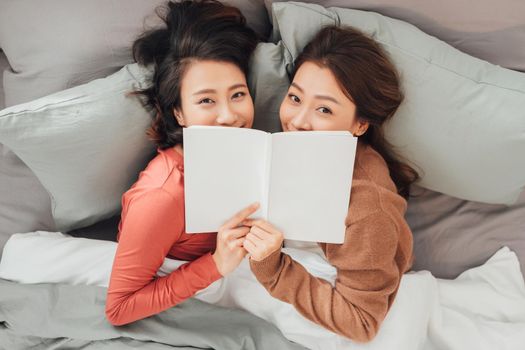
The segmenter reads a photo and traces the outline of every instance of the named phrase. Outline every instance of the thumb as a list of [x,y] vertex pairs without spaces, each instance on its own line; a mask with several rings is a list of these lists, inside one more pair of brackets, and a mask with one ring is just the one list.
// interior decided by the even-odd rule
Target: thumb
[[244,247],[240,247],[241,252],[243,259],[248,253],[248,252]]

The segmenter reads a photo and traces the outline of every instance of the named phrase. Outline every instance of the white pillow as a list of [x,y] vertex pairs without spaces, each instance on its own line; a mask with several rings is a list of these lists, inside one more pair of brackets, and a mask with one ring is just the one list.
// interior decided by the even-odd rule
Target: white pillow
[[136,97],[127,95],[132,90],[146,86],[149,72],[133,63],[106,78],[95,81],[0,111],[0,143],[4,144],[20,157],[36,175],[51,196],[53,216],[59,231],[66,231],[88,225],[117,213],[120,209],[121,196],[137,178],[138,174],[154,153],[154,145],[147,140],[146,131],[152,118]]
[[[352,26],[368,34],[381,44],[389,54],[400,73],[405,96],[405,100],[391,122],[385,126],[387,139],[396,146],[400,154],[423,170],[420,185],[433,190],[468,200],[500,204],[512,204],[525,187],[525,74],[499,67],[465,54],[409,24],[370,12],[336,8],[326,9],[318,5],[288,2],[273,4],[274,38],[282,40],[271,48],[259,49],[256,54],[272,53],[269,65],[276,66],[277,51],[281,50],[281,66],[275,68],[275,74],[261,74],[256,77],[257,87],[283,86],[283,66],[290,71],[294,60],[304,47],[323,26],[338,24]],[[279,107],[271,104],[266,107],[268,116],[277,122]],[[256,99],[281,102],[264,97],[277,91],[261,90],[256,91]],[[265,62],[264,57],[256,57],[256,61]],[[283,98],[283,89],[279,88],[278,92]]]

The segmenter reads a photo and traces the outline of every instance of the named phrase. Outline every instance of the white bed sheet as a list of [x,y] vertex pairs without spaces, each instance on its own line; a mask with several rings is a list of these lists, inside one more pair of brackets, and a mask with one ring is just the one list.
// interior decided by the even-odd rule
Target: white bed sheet
[[[246,260],[231,274],[199,292],[195,297],[201,300],[225,306],[242,308],[275,324],[287,338],[312,349],[419,349],[432,350],[442,349],[463,350],[467,349],[488,350],[498,349],[523,350],[525,346],[525,286],[516,255],[505,246],[482,266],[468,270],[454,280],[435,279],[428,271],[413,272],[404,274],[397,297],[376,338],[368,344],[358,344],[335,334],[305,319],[292,306],[271,297],[255,279]],[[0,278],[26,283],[55,283],[86,284],[107,287],[117,243],[112,242],[70,237],[61,233],[37,231],[32,233],[13,235],[6,244],[0,264]],[[322,258],[314,253],[289,248],[283,250],[302,264],[310,273],[334,283],[336,270]],[[157,274],[164,275],[186,262],[167,259]]]

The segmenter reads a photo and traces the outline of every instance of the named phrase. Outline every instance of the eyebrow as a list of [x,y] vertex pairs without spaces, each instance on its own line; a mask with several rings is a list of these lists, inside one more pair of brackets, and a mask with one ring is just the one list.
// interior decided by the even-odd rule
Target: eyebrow
[[[195,95],[206,94],[213,93],[217,93],[217,90],[213,89],[202,89],[204,90],[200,90],[192,94]],[[244,84],[236,84],[229,87],[228,90],[229,91],[242,87],[246,88],[248,87]]]
[[[315,98],[320,99],[331,101],[339,105],[341,104],[334,98],[330,96],[324,95],[314,95]],[[304,93],[304,91],[297,83],[293,82],[292,81],[291,85],[298,89],[301,93]]]

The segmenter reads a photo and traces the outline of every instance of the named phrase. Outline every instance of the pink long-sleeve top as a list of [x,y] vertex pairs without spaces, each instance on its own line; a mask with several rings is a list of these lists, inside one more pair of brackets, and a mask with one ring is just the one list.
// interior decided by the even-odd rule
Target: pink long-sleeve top
[[[161,312],[189,298],[215,281],[221,278],[211,254],[215,250],[216,240],[216,233],[187,234],[185,230],[184,215],[184,178],[183,157],[174,147],[164,150],[158,150],[158,154],[140,174],[137,182],[123,195],[121,219],[119,226],[118,245],[112,269],[106,303],[106,317],[112,325],[123,325]],[[156,274],[166,257],[190,261],[166,276],[157,278]]]

